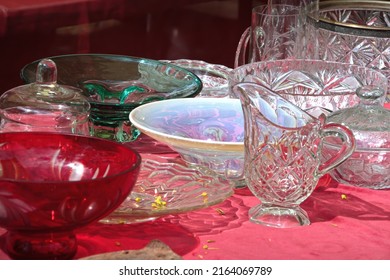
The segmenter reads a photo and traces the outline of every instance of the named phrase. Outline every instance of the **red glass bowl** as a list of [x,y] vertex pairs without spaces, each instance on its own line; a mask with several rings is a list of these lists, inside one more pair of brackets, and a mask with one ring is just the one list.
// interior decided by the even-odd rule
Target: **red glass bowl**
[[68,259],[73,257],[77,250],[77,241],[74,230],[80,227],[85,226],[106,216],[118,207],[130,193],[136,182],[140,170],[141,156],[134,150],[116,142],[95,138],[82,136],[42,132],[17,132],[15,133],[0,133],[0,226],[8,230],[5,243],[5,250],[13,259]]

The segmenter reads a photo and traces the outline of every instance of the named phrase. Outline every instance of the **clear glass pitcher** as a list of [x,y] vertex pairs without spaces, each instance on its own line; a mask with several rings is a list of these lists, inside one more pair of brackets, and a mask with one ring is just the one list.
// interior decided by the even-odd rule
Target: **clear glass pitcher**
[[[251,20],[251,26],[246,29],[243,33],[238,44],[235,56],[234,66],[235,68],[242,65],[259,61],[298,58],[305,58],[307,51],[313,58],[313,53],[317,46],[315,25],[311,24],[307,24],[308,19],[318,19],[319,0],[268,0],[268,4],[256,6],[252,9]],[[310,32],[310,37],[305,34]]]
[[[325,124],[325,115],[315,118],[296,106],[284,99],[279,95],[257,84],[251,83],[239,83],[233,87],[233,91],[240,97],[244,115],[245,137],[244,141],[245,149],[245,178],[249,189],[262,203],[250,209],[249,215],[252,222],[274,227],[290,227],[304,225],[308,225],[310,221],[306,212],[299,206],[314,190],[320,177],[343,162],[355,151],[355,141],[352,132],[346,127],[340,124],[331,123]],[[337,137],[341,142],[339,151],[326,161],[321,154],[323,140],[328,137]]]

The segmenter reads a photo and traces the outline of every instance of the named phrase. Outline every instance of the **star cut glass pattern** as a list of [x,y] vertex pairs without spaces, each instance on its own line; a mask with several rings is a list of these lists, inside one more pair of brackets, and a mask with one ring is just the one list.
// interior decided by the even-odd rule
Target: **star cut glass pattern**
[[[317,107],[325,108],[331,111],[351,107],[358,104],[359,100],[355,93],[358,88],[367,85],[373,85],[387,90],[387,80],[385,76],[379,72],[369,68],[351,64],[313,60],[308,59],[304,60],[297,59],[295,60],[279,60],[258,62],[241,66],[233,70],[229,83],[230,87],[240,82],[250,82],[259,84],[277,93],[300,108],[305,110]],[[232,97],[236,97],[232,91]]]
[[336,61],[354,64],[369,67],[383,71],[390,78],[390,34],[389,38],[373,37],[368,37],[344,34],[323,29],[319,29],[318,33],[319,47],[319,53],[320,59],[331,61]]
[[[390,81],[390,2],[386,1],[359,1],[359,5],[353,2],[339,3],[334,6],[327,7],[326,1],[320,8],[320,22],[313,25],[317,27],[311,30],[311,34],[316,34],[318,42],[318,47],[315,52],[307,55],[323,60],[343,62],[372,68],[381,71]],[[387,94],[388,100],[390,96],[390,89]]]
[[384,10],[373,10],[357,9],[355,10],[347,8],[345,9],[338,9],[322,11],[321,10],[319,14],[320,18],[339,23],[345,25],[354,26],[358,26],[374,28],[379,29],[390,28],[390,5],[388,11]]

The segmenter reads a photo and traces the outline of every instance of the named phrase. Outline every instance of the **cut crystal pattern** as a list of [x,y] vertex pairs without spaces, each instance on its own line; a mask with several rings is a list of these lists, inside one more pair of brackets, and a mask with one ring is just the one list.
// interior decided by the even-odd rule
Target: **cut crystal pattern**
[[[233,70],[230,79],[230,87],[240,82],[250,82],[259,84],[277,93],[294,104],[303,109],[307,109],[315,107],[322,107],[332,111],[357,105],[359,101],[355,93],[358,88],[367,85],[374,85],[382,88],[387,89],[387,79],[378,72],[358,65],[343,64],[336,62],[332,62],[309,60],[281,60],[277,61],[270,61],[258,62],[241,66]],[[335,46],[334,51],[328,52],[334,59],[338,54],[338,50]]]

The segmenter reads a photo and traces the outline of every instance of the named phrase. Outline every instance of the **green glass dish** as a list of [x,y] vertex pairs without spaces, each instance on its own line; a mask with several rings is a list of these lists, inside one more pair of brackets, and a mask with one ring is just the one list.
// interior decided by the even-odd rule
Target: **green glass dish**
[[[91,135],[121,142],[128,142],[136,140],[140,133],[129,121],[129,113],[135,108],[146,103],[167,99],[193,97],[199,94],[202,89],[202,82],[199,77],[190,71],[172,64],[154,60],[121,55],[103,54],[70,54],[66,55],[49,57],[56,64],[58,72],[57,80],[59,84],[72,86],[82,89],[83,94],[87,97],[91,105],[91,111],[89,125]],[[37,64],[41,60],[37,60],[26,65],[20,71],[21,78],[26,84],[35,82]]]

